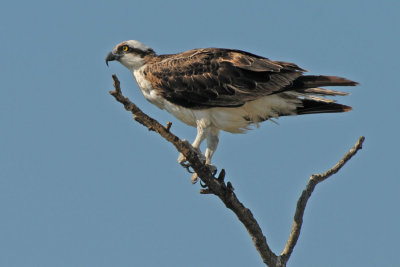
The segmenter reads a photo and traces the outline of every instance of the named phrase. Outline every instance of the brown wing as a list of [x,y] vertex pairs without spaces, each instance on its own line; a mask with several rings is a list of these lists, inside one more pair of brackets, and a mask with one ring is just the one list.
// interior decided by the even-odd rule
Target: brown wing
[[144,71],[146,78],[150,81],[157,92],[169,101],[180,106],[199,109],[213,107],[234,107],[243,105],[245,102],[255,100],[261,97],[285,90],[291,86],[294,80],[301,76],[304,70],[292,63],[275,61],[239,50],[210,48],[191,50],[180,54],[159,56],[152,62],[148,66]]

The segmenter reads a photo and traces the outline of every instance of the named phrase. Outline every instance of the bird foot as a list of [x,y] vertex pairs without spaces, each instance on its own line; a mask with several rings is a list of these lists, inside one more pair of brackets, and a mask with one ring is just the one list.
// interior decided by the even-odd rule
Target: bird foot
[[[211,171],[213,176],[215,176],[217,172],[217,168],[214,165],[210,164],[206,164],[207,166]],[[199,178],[197,173],[193,173],[192,177],[191,178],[191,182],[192,184],[196,184],[198,180],[198,178]]]
[[[192,184],[193,184],[197,183],[198,179],[198,174],[194,172],[191,168],[191,165],[187,160],[186,158],[181,152],[177,160],[180,165],[185,168],[188,172],[192,174],[191,180]],[[194,148],[196,151],[200,161],[203,163],[207,162],[206,161],[206,158],[201,152],[199,148]],[[214,165],[210,164],[206,164],[210,169],[213,175],[214,175],[217,173],[217,169]]]
[[[178,162],[182,167],[186,168],[189,173],[193,173],[194,172],[190,170],[191,164],[188,162],[187,161],[186,157],[181,153],[178,158],[177,160]],[[194,148],[198,154],[200,161],[205,162],[205,157],[201,152],[199,148]]]

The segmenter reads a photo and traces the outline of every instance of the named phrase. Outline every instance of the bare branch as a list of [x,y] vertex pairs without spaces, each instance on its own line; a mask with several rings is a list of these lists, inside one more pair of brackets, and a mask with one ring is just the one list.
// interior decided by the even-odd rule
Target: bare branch
[[315,174],[311,176],[306,188],[303,192],[298,201],[291,233],[285,248],[280,256],[275,255],[269,247],[266,239],[258,223],[249,209],[244,206],[237,198],[234,192],[234,188],[230,182],[225,183],[225,171],[223,168],[218,177],[214,177],[212,170],[201,160],[201,155],[191,146],[189,142],[182,140],[170,132],[171,124],[169,121],[165,127],[157,121],[141,111],[138,107],[127,98],[123,96],[120,87],[120,83],[115,73],[112,77],[114,81],[114,90],[109,92],[116,100],[124,105],[125,109],[131,112],[135,120],[149,129],[156,132],[169,142],[173,144],[178,151],[184,155],[197,175],[204,183],[206,188],[200,191],[201,194],[213,194],[219,197],[228,209],[232,210],[245,227],[252,239],[254,244],[264,263],[270,266],[285,266],[299,237],[305,208],[308,200],[317,184],[339,171],[342,166],[360,149],[365,138],[361,136],[357,143],[334,167],[323,174]]
[[109,92],[116,100],[124,105],[125,109],[129,111],[134,115],[134,119],[149,129],[156,132],[169,142],[173,144],[179,152],[183,154],[190,163],[192,167],[202,181],[208,186],[207,190],[203,189],[202,193],[211,193],[217,196],[223,201],[227,208],[231,209],[236,215],[246,228],[250,235],[256,248],[260,255],[264,263],[270,266],[276,266],[277,257],[271,250],[268,245],[260,227],[250,210],[243,205],[237,198],[233,191],[233,187],[229,181],[227,185],[224,183],[225,171],[222,170],[217,180],[212,174],[212,170],[200,160],[200,157],[190,144],[180,139],[169,131],[169,129],[163,126],[158,122],[144,113],[133,103],[127,98],[123,96],[120,87],[120,83],[115,73],[112,77],[114,81],[114,86],[115,90]]
[[331,176],[339,171],[346,163],[349,160],[356,154],[358,150],[362,149],[362,145],[366,137],[361,136],[356,143],[343,157],[336,165],[324,173],[322,174],[313,174],[310,178],[308,183],[305,189],[298,200],[293,222],[292,227],[291,233],[284,249],[280,256],[280,260],[286,263],[290,257],[296,244],[299,237],[302,225],[304,212],[308,201],[317,184],[325,180]]

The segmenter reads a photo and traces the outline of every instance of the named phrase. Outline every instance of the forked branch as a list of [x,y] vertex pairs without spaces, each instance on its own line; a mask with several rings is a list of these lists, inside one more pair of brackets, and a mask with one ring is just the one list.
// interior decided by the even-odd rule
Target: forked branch
[[304,212],[308,201],[317,184],[325,180],[337,172],[356,154],[358,150],[362,149],[362,145],[366,137],[361,136],[356,143],[343,157],[336,165],[324,173],[322,174],[313,174],[310,178],[306,187],[298,200],[291,231],[291,233],[284,249],[280,257],[282,262],[287,262],[287,261],[291,255],[299,237],[303,220]]
[[156,132],[169,142],[173,144],[178,151],[184,155],[191,166],[201,180],[205,183],[206,189],[202,189],[200,193],[207,194],[213,194],[219,197],[228,209],[232,210],[245,227],[252,239],[254,244],[264,263],[270,266],[285,266],[299,237],[302,224],[302,219],[307,202],[316,185],[335,173],[360,149],[365,138],[361,136],[357,143],[334,167],[323,174],[316,174],[312,175],[306,187],[298,201],[291,233],[285,248],[280,256],[278,256],[272,252],[262,231],[258,223],[249,209],[244,206],[238,199],[230,182],[225,183],[225,171],[222,169],[218,177],[214,177],[211,169],[201,160],[201,156],[198,153],[187,141],[183,141],[170,131],[171,123],[167,123],[165,127],[157,121],[141,111],[136,105],[127,98],[122,95],[119,81],[115,73],[112,77],[114,81],[114,90],[109,92],[116,100],[124,105],[125,109],[131,112],[135,120],[149,129]]

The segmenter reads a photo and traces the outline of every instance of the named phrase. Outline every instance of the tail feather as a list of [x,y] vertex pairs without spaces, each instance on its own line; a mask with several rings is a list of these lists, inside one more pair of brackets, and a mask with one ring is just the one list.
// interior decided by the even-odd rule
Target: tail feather
[[347,112],[353,109],[349,106],[331,102],[327,102],[317,101],[309,99],[302,99],[302,106],[297,107],[296,112],[299,115],[309,114],[324,113],[328,113]]
[[294,88],[298,87],[304,89],[308,88],[312,88],[326,86],[354,86],[358,85],[358,83],[347,79],[345,78],[334,76],[312,75],[307,75],[305,76],[301,76],[297,79],[295,80],[294,84]]
[[349,95],[349,93],[345,92],[320,88],[307,88],[303,89],[297,90],[298,92],[308,94],[322,95],[333,96],[338,96],[336,95],[342,96]]
[[349,106],[339,104],[332,100],[316,96],[337,96],[335,95],[343,96],[349,93],[332,90],[321,88],[318,87],[329,86],[355,86],[359,83],[344,78],[335,76],[311,75],[306,76],[302,76],[296,79],[291,87],[297,92],[304,96],[301,100],[301,105],[296,109],[296,113],[300,115],[304,114],[327,113],[347,112],[353,109]]

